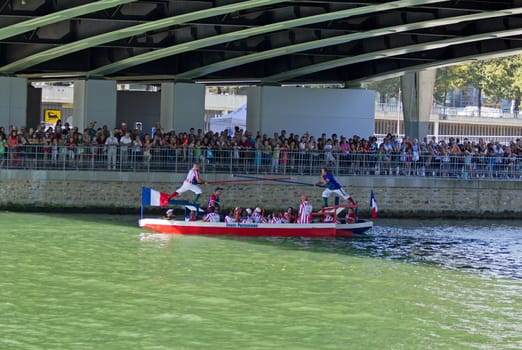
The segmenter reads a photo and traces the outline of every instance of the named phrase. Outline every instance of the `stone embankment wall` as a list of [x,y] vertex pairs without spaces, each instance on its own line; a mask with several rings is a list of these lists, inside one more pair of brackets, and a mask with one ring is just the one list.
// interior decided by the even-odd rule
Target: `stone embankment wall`
[[[370,191],[373,190],[379,206],[379,217],[437,217],[522,218],[522,181],[510,181],[442,179],[418,177],[371,176],[373,177],[338,177],[338,181],[345,185],[345,189],[359,202],[362,215],[368,214]],[[138,212],[140,206],[141,186],[148,186],[163,192],[173,192],[184,179],[186,174],[52,171],[2,170],[0,174],[0,208],[20,210],[66,210]],[[308,195],[316,209],[322,205],[321,196],[322,189],[311,185],[318,181],[319,177],[294,176],[291,180],[310,185],[287,184],[273,181],[259,182],[225,182],[219,185],[224,189],[221,200],[224,208],[258,206],[270,209],[277,208],[297,207],[302,194]],[[236,180],[240,178],[222,174],[205,175],[207,181]],[[203,186],[204,192],[199,202],[205,207],[208,196],[213,192],[216,184]],[[193,193],[185,193],[180,199],[193,200]],[[329,203],[333,205],[333,196]]]

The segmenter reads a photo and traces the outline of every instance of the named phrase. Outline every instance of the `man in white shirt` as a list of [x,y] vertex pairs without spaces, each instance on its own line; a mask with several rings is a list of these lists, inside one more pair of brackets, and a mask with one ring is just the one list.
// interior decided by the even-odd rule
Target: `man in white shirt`
[[114,170],[116,169],[117,147],[119,143],[118,139],[114,136],[114,131],[110,131],[110,136],[106,139],[105,144],[107,155],[107,161],[108,169],[110,170]]
[[127,168],[128,164],[129,154],[129,148],[132,144],[132,140],[131,135],[129,131],[126,131],[124,135],[121,138],[119,142],[120,146],[120,162],[121,168]]

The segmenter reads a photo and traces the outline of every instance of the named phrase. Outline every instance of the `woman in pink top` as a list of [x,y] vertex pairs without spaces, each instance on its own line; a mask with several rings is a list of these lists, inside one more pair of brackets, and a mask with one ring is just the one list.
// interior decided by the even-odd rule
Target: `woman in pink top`
[[8,137],[7,141],[8,147],[8,152],[9,164],[11,168],[16,157],[18,145],[18,138],[17,131],[15,130],[11,130]]

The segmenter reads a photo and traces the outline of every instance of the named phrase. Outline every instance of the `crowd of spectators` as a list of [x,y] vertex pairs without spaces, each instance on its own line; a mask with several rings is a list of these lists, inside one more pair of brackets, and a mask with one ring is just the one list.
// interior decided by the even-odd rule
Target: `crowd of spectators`
[[218,133],[191,128],[188,132],[164,131],[159,123],[155,124],[154,134],[145,132],[140,128],[129,130],[124,122],[120,127],[110,130],[107,126],[97,127],[95,122],[90,122],[83,131],[59,121],[53,128],[38,124],[35,128],[0,127],[0,168],[24,168],[49,169],[56,168],[79,169],[102,169],[126,171],[184,171],[195,161],[201,163],[203,170],[260,173],[302,174],[317,175],[320,168],[325,165],[340,175],[405,175],[473,178],[478,177],[522,178],[522,139],[512,140],[508,145],[481,139],[476,142],[466,139],[450,138],[446,140],[437,140],[433,137],[420,140],[388,134],[380,141],[374,135],[364,139],[356,135],[350,137],[334,134],[328,136],[324,133],[315,136],[307,132],[301,135],[282,130],[269,136],[260,132],[254,133],[236,127],[233,132],[225,131]]

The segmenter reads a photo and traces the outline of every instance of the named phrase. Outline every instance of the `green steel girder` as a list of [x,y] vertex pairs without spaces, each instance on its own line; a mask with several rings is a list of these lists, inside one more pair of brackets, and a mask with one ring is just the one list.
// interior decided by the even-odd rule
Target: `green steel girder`
[[496,31],[469,36],[460,37],[413,45],[378,51],[346,58],[332,60],[316,64],[310,65],[278,74],[267,77],[261,80],[261,83],[274,83],[282,81],[287,81],[292,79],[298,77],[351,64],[377,59],[401,55],[415,52],[424,51],[465,43],[469,43],[491,38],[499,38],[520,35],[522,34],[522,29],[512,29],[503,31]]
[[439,60],[435,62],[431,62],[394,70],[388,71],[386,73],[364,77],[349,82],[355,86],[365,83],[376,81],[383,80],[400,76],[410,72],[422,71],[423,70],[439,68],[469,62],[474,62],[480,60],[485,60],[513,56],[522,54],[522,48],[517,48],[513,49],[509,49],[493,52],[483,53],[465,56],[444,60]]
[[345,0],[198,0],[76,0],[70,3],[65,0],[40,0],[25,8],[16,0],[6,0],[0,8],[0,74],[37,79],[105,78],[128,81],[139,80],[152,82],[169,80],[207,82],[242,82],[267,84],[357,82],[419,69],[472,59],[519,52],[522,42],[522,0]]
[[70,19],[76,17],[110,8],[129,3],[139,1],[137,0],[105,0],[79,6],[60,11],[36,18],[11,25],[0,29],[0,40],[18,35],[38,28],[47,25]]
[[[419,22],[377,29],[363,32],[344,35],[297,44],[242,56],[222,61],[204,66],[176,75],[176,79],[185,80],[193,79],[222,70],[246,64],[279,56],[335,45],[344,44],[351,41],[364,39],[388,34],[428,28],[453,24],[468,21],[472,21],[502,16],[506,15],[505,11],[489,11],[486,12],[433,20]],[[511,14],[522,14],[522,9],[514,9]]]
[[201,19],[251,8],[277,3],[284,2],[284,0],[250,0],[242,2],[199,11],[195,11],[190,13],[154,21],[94,36],[81,40],[37,53],[11,63],[0,68],[0,73],[12,74],[52,59],[85,49],[121,39],[145,33],[146,32]]
[[108,65],[103,66],[88,72],[87,76],[105,76],[138,65],[170,56],[214,45],[229,42],[280,30],[322,22],[364,14],[393,9],[444,2],[446,0],[401,0],[377,5],[371,5],[347,10],[335,11],[330,13],[279,22],[267,25],[214,36],[190,42],[172,46],[152,51],[121,60]]

